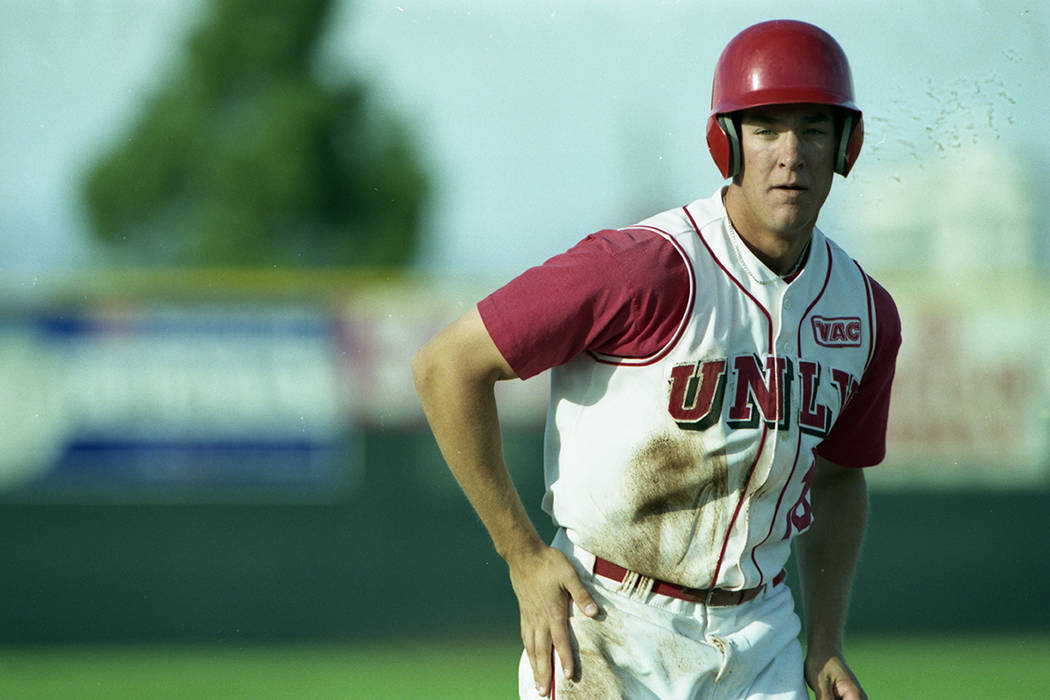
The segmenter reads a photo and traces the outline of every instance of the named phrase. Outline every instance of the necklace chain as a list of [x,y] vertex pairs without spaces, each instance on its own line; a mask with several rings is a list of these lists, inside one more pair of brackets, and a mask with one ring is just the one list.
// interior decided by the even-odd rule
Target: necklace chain
[[801,267],[808,251],[810,241],[809,240],[791,270],[783,275],[777,275],[768,279],[761,279],[752,272],[751,268],[745,261],[741,246],[740,236],[736,229],[730,225],[732,243],[738,262],[755,282],[762,285],[768,285],[778,280],[794,275]]

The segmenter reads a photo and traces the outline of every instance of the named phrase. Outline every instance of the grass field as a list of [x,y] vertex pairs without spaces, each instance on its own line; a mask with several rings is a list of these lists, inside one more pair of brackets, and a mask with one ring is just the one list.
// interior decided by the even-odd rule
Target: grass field
[[[173,646],[169,647],[0,648],[0,698],[41,699],[237,699],[284,698],[309,699],[516,698],[515,677],[519,650],[513,640],[492,641],[433,643],[389,643],[374,645]],[[945,637],[851,639],[849,659],[873,700],[965,700],[1049,697],[1050,684],[1050,635],[1029,636]]]

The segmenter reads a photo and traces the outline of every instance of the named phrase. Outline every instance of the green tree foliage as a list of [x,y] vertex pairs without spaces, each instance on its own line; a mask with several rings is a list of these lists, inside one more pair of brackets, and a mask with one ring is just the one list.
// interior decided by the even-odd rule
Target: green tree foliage
[[188,40],[182,69],[154,95],[130,133],[87,172],[84,195],[93,232],[121,258],[141,264],[296,265],[395,265],[405,263],[414,253],[426,182],[402,126],[368,108],[364,85],[348,78],[340,86],[323,85],[314,75],[315,52],[332,5],[331,0],[260,2],[253,0],[213,0],[207,20]]

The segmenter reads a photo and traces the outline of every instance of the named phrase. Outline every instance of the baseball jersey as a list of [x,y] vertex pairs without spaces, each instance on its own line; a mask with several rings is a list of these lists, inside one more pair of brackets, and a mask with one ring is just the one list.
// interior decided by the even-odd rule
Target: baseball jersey
[[[695,587],[749,588],[771,580],[787,561],[791,538],[809,528],[812,518],[808,492],[816,452],[844,466],[868,466],[882,460],[890,387],[899,339],[899,319],[889,296],[832,241],[814,229],[805,266],[788,282],[765,267],[737,237],[718,194],[652,217],[620,234],[659,252],[660,272],[643,294],[619,295],[615,288],[573,312],[558,313],[553,302],[549,312],[514,320],[514,284],[480,302],[479,310],[496,344],[513,368],[551,365],[551,393],[545,443],[545,509],[578,546],[644,575]],[[521,338],[557,337],[562,324],[582,329],[574,343],[554,343],[555,351]],[[656,321],[645,317],[648,306],[661,317]],[[547,356],[546,363],[521,357]],[[560,305],[573,309],[571,297]]]

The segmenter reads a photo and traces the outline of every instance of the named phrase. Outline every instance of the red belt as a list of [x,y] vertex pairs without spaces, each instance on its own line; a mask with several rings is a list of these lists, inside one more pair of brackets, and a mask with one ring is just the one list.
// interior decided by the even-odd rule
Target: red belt
[[[753,588],[733,591],[722,589],[703,589],[691,588],[655,579],[651,592],[679,599],[711,606],[730,606],[742,604],[755,598],[763,589],[764,585]],[[596,556],[593,573],[617,581],[623,581],[628,572],[625,568]],[[772,587],[779,584],[786,578],[786,571],[782,570],[772,579]]]

